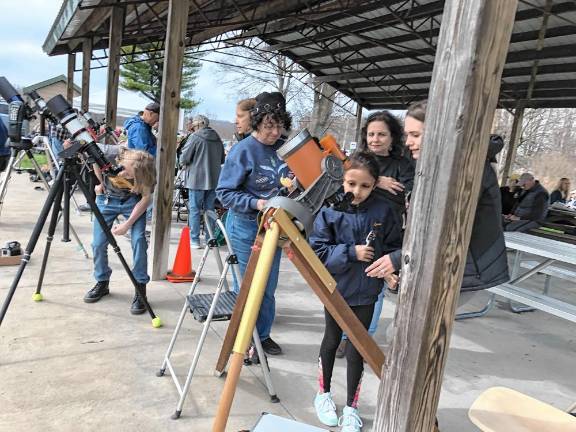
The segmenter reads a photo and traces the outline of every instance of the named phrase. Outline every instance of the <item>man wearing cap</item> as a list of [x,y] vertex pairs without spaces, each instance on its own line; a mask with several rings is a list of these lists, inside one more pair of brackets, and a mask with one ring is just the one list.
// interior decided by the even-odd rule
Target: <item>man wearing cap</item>
[[178,162],[185,168],[185,184],[189,191],[189,208],[188,221],[190,228],[191,247],[197,249],[201,248],[200,233],[201,215],[202,211],[213,210],[216,197],[215,191],[220,173],[221,165],[224,161],[224,145],[217,132],[210,128],[208,118],[202,115],[196,115],[190,124],[192,132],[183,147]]
[[523,173],[518,180],[518,186],[524,190],[520,195],[517,203],[511,214],[504,216],[509,221],[516,221],[520,220],[531,221],[536,221],[544,219],[546,215],[548,206],[549,195],[545,188],[540,183],[536,181],[533,175],[529,173]]
[[146,151],[155,157],[157,147],[156,138],[152,132],[152,126],[159,121],[159,116],[160,106],[157,102],[152,102],[145,107],[142,116],[137,115],[125,121],[124,126],[127,136],[128,142],[127,146],[131,149],[142,150]]

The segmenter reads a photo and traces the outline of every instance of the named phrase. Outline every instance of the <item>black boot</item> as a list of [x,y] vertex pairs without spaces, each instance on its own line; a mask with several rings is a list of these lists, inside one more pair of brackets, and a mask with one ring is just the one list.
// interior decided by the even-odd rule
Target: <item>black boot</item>
[[[130,313],[134,315],[143,314],[146,310],[145,304],[143,299],[140,294],[136,290],[132,303],[130,310]],[[141,291],[146,299],[146,284],[140,283],[138,285]]]
[[86,293],[83,300],[87,303],[93,303],[98,301],[104,296],[109,294],[109,281],[98,281],[95,286]]

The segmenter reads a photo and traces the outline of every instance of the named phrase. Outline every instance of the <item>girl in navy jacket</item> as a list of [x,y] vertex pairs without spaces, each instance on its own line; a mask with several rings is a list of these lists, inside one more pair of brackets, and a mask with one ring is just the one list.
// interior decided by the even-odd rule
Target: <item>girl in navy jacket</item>
[[[371,321],[375,304],[384,284],[384,279],[366,276],[365,270],[373,260],[400,248],[402,237],[400,221],[388,203],[376,194],[372,193],[379,177],[378,162],[371,153],[361,152],[350,157],[351,165],[346,171],[344,177],[344,191],[354,193],[354,199],[348,209],[342,211],[324,207],[319,213],[314,224],[314,231],[310,239],[310,244],[337,282],[337,289],[367,330]],[[357,350],[350,344],[347,350],[347,404],[339,421],[330,391],[330,385],[336,352],[342,336],[342,331],[331,315],[325,310],[326,328],[320,349],[319,368],[319,390],[314,402],[318,417],[322,423],[328,426],[335,426],[339,424],[344,432],[356,432],[361,430],[362,422],[358,414],[357,405],[361,379],[363,372],[363,359]],[[367,237],[372,230],[377,236],[367,246]]]

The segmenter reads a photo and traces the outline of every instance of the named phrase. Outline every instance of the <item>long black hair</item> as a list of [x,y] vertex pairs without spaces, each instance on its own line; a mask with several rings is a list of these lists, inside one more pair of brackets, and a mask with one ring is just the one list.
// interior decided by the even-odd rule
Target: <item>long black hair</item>
[[359,148],[360,151],[370,151],[367,142],[367,129],[369,124],[376,121],[384,122],[387,126],[390,132],[392,140],[390,151],[390,156],[397,158],[401,158],[404,154],[403,135],[403,129],[399,120],[388,111],[379,111],[369,115],[367,118],[365,123],[361,130],[361,142]]

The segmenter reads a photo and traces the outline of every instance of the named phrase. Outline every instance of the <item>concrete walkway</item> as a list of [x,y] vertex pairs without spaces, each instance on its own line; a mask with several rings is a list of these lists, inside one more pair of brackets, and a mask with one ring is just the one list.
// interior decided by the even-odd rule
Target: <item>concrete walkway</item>
[[[149,284],[149,297],[153,307],[165,324],[161,329],[152,329],[148,315],[130,316],[129,308],[133,290],[116,257],[111,253],[110,260],[114,269],[111,285],[112,294],[96,304],[85,304],[82,300],[85,291],[92,287],[92,263],[81,255],[75,243],[60,243],[60,229],[53,244],[43,290],[45,301],[37,304],[31,301],[38,277],[45,241],[43,234],[21,281],[0,331],[0,432],[133,431],[210,431],[224,380],[213,376],[214,366],[226,328],[226,323],[215,323],[210,333],[181,418],[176,421],[169,419],[177,403],[177,393],[170,377],[156,377],[182,305],[188,286],[159,282]],[[467,418],[467,409],[482,391],[494,385],[509,386],[564,409],[576,399],[576,325],[540,312],[514,315],[501,305],[486,317],[455,324],[438,415],[442,431],[476,431]],[[286,353],[270,359],[273,379],[281,404],[270,404],[259,367],[244,367],[227,430],[251,429],[263,410],[318,426],[311,401],[316,391],[316,362],[324,324],[322,307],[289,261],[283,260],[277,297],[277,316],[273,334]],[[12,239],[26,244],[46,195],[45,191],[36,191],[25,174],[14,175],[0,219],[0,244]],[[174,362],[182,376],[187,370],[202,327],[189,316],[177,344]],[[366,371],[360,400],[365,432],[371,430],[379,383],[372,371]],[[339,408],[345,401],[345,361],[337,360],[332,389]],[[91,233],[90,215],[74,215],[70,217],[86,246],[90,247]],[[393,317],[395,296],[388,296],[376,339],[384,348],[384,329]],[[0,267],[0,302],[4,299],[18,267]],[[552,292],[576,303],[575,287],[554,279]],[[217,267],[211,259],[199,292],[209,292],[217,278]],[[120,246],[127,259],[131,259],[129,240],[120,237]],[[173,227],[171,250],[174,255],[181,225]],[[542,280],[537,277],[531,282],[534,287],[541,286]],[[195,268],[200,255],[194,250]],[[470,306],[480,305],[482,298]]]

